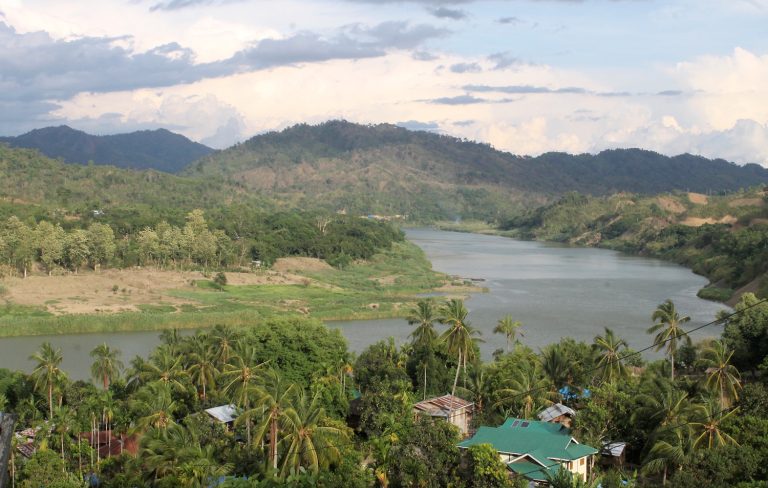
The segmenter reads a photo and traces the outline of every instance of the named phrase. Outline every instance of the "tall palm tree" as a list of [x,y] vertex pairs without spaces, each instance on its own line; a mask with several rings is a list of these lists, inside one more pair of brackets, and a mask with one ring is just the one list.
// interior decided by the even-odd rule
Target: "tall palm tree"
[[504,387],[497,391],[498,401],[494,404],[494,408],[511,408],[516,409],[516,416],[528,419],[532,417],[534,411],[553,403],[552,399],[558,394],[550,390],[548,381],[541,375],[538,366],[527,363],[521,363],[516,368],[509,379],[504,383]]
[[564,386],[571,382],[572,366],[569,362],[565,352],[560,344],[551,344],[543,349],[540,359],[543,373],[550,381],[550,387],[552,391],[557,392]]
[[211,331],[208,337],[213,347],[218,353],[217,359],[219,370],[223,367],[224,364],[228,363],[233,353],[234,348],[240,335],[230,327],[222,325],[216,325]]
[[151,427],[157,429],[165,429],[175,424],[174,414],[179,405],[173,400],[169,386],[161,382],[153,382],[142,388],[135,396],[131,403],[131,408],[145,414],[137,420],[137,427],[141,430],[145,430]]
[[119,360],[120,350],[110,348],[105,342],[95,348],[90,352],[90,356],[95,359],[91,367],[91,373],[94,379],[101,382],[105,391],[111,382],[120,375],[120,373],[123,368],[123,363]]
[[292,471],[298,472],[301,467],[316,474],[321,468],[326,468],[331,464],[338,461],[341,457],[339,445],[348,441],[343,430],[328,421],[325,411],[320,405],[322,396],[318,393],[311,397],[304,391],[300,391],[294,402],[294,406],[285,411],[280,423],[285,434],[280,443],[283,447],[284,455],[281,471],[281,476],[286,476]]
[[506,338],[506,352],[509,352],[511,344],[516,342],[516,335],[524,336],[524,334],[519,330],[522,324],[518,321],[515,321],[511,315],[507,315],[499,320],[496,326],[493,330],[493,332],[503,334]]
[[177,473],[178,479],[180,487],[189,488],[208,488],[216,485],[218,479],[230,473],[234,466],[230,463],[220,464],[215,460],[215,446],[211,445],[201,446],[199,443],[184,449],[183,455],[184,461],[178,466]]
[[474,363],[470,369],[468,376],[468,384],[464,387],[459,387],[461,394],[471,399],[475,403],[474,410],[476,416],[480,416],[488,402],[491,392],[488,376],[485,373],[485,369],[482,364]]
[[738,390],[742,388],[740,374],[737,368],[730,363],[734,351],[729,349],[725,342],[714,340],[702,352],[702,357],[701,362],[707,369],[707,374],[706,387],[719,396],[720,410],[728,409],[734,402],[738,400]]
[[652,321],[656,323],[648,329],[646,333],[655,334],[654,342],[657,351],[665,348],[671,363],[671,377],[674,382],[675,371],[674,366],[674,357],[678,347],[678,343],[681,339],[690,346],[691,340],[682,327],[682,324],[689,322],[692,319],[688,316],[680,316],[671,300],[667,299],[666,301],[659,305],[652,315]]
[[651,437],[657,437],[671,426],[676,425],[686,425],[693,412],[692,407],[688,393],[676,388],[670,381],[663,378],[657,378],[648,388],[649,393],[640,394],[637,398],[638,407],[633,414],[633,418],[636,422],[642,418],[655,424],[655,431]]
[[705,399],[704,403],[696,405],[690,426],[693,432],[693,447],[709,449],[725,445],[738,445],[735,439],[725,432],[721,428],[723,422],[737,412],[738,408],[724,413],[719,407],[714,399]]
[[188,378],[188,372],[183,369],[183,356],[174,354],[168,346],[161,346],[151,355],[149,361],[140,363],[142,369],[138,374],[141,384],[147,384],[155,381],[159,381],[175,390],[180,391],[186,389],[183,381]]
[[191,347],[191,353],[189,357],[189,366],[188,370],[192,380],[198,387],[202,389],[202,400],[205,401],[207,397],[207,388],[215,385],[215,379],[219,372],[216,367],[215,358],[215,354],[213,348],[204,337],[197,336],[192,340]]
[[60,367],[63,357],[61,353],[61,349],[54,349],[49,342],[44,342],[39,351],[30,356],[30,360],[36,361],[37,365],[32,372],[31,375],[34,381],[35,388],[46,390],[47,394],[49,409],[49,419],[53,419],[53,391],[55,386],[66,378],[66,374],[62,371]]
[[[259,363],[257,357],[255,350],[249,346],[238,347],[239,353],[230,358],[230,362],[225,366],[225,370],[221,374],[222,383],[224,391],[235,396],[235,403],[244,411],[250,411],[255,390],[256,383],[261,373],[261,369],[265,363]],[[251,425],[250,416],[240,415],[246,424],[247,442],[250,446],[251,438]]]
[[74,418],[73,412],[66,406],[60,406],[55,409],[53,420],[54,428],[55,432],[59,434],[60,438],[60,452],[62,460],[66,463],[64,445],[65,447],[65,438],[73,428]]
[[437,339],[437,334],[434,328],[434,324],[437,320],[435,305],[433,299],[425,299],[417,302],[416,307],[411,309],[408,314],[407,319],[409,325],[416,325],[416,329],[410,334],[414,346],[423,346],[428,347],[433,345]]
[[262,441],[269,435],[269,448],[268,459],[273,469],[277,470],[278,464],[278,445],[280,433],[280,428],[285,417],[292,409],[297,396],[297,386],[287,382],[275,370],[268,370],[260,380],[259,384],[255,391],[255,398],[252,410],[243,412],[242,418],[247,422],[250,417],[258,416],[259,420],[254,433],[256,442]]
[[626,349],[629,346],[625,340],[617,337],[612,330],[606,327],[604,335],[595,336],[593,346],[594,349],[599,352],[599,360],[597,365],[601,380],[610,383],[627,376],[628,372],[626,367],[623,363],[622,354],[622,349]]
[[173,423],[164,428],[150,427],[141,438],[140,445],[140,457],[143,470],[150,480],[156,481],[161,478],[176,473],[179,465],[184,461],[186,449],[198,443],[193,433],[181,425]]
[[684,465],[693,449],[690,434],[685,429],[675,429],[668,432],[664,438],[656,440],[645,459],[641,471],[644,474],[653,474],[661,471],[663,473],[662,482],[662,486],[666,485],[668,472],[669,468],[680,467]]
[[479,331],[472,328],[467,318],[468,312],[462,300],[456,299],[451,299],[440,308],[438,316],[438,322],[450,327],[441,335],[440,340],[446,343],[449,354],[456,354],[458,359],[457,364],[457,369],[452,390],[452,396],[455,396],[455,392],[458,381],[459,373],[463,366],[466,372],[466,361],[475,359],[475,352],[474,345],[479,339],[472,336],[479,335]]

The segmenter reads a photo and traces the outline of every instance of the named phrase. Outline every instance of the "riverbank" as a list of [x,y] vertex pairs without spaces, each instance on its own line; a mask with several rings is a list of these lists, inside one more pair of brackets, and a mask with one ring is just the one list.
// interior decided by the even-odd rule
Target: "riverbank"
[[[164,283],[177,283],[176,287],[160,286],[150,289],[134,289],[117,280],[121,272],[105,273],[104,283],[116,283],[111,287],[91,291],[89,296],[84,287],[76,293],[66,286],[50,286],[47,293],[38,297],[38,303],[31,302],[31,296],[22,304],[13,301],[14,291],[11,284],[4,295],[5,305],[0,307],[0,337],[107,332],[146,331],[176,328],[181,329],[204,328],[219,324],[239,327],[277,316],[302,316],[328,320],[363,320],[405,317],[409,310],[422,295],[432,293],[461,297],[473,292],[482,292],[483,288],[454,279],[433,270],[425,254],[417,245],[407,242],[393,244],[391,249],[378,253],[370,260],[353,264],[341,270],[327,266],[309,266],[299,260],[285,262],[279,271],[252,274],[231,273],[231,284],[219,287],[199,273],[184,272],[172,277],[163,272],[156,276],[164,276]],[[74,306],[89,304],[99,310],[93,313],[70,313]],[[72,277],[34,277],[41,283],[56,283]],[[135,274],[123,273],[123,277],[130,276],[135,280]],[[60,297],[52,293],[56,289],[60,289]]]

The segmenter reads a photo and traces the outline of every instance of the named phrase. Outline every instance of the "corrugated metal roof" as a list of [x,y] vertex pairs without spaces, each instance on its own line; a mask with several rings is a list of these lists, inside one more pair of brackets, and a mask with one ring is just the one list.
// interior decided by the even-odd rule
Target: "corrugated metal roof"
[[214,418],[222,423],[226,423],[233,422],[238,416],[237,408],[233,404],[228,405],[224,405],[207,409],[204,411]]
[[445,395],[443,396],[425,400],[414,405],[414,409],[425,412],[432,416],[448,417],[448,413],[451,411],[455,412],[473,406],[473,403],[458,397],[450,395]]
[[601,454],[606,456],[619,457],[621,456],[626,447],[626,442],[612,442],[610,443],[605,443],[601,451]]
[[561,416],[566,415],[571,416],[571,417],[575,416],[575,411],[568,407],[559,403],[556,403],[537,414],[537,417],[542,421],[546,422],[550,422],[555,419]]
[[480,427],[477,432],[472,438],[460,443],[459,447],[467,448],[477,444],[490,443],[498,452],[514,455],[531,455],[539,459],[575,460],[585,456],[597,453],[597,449],[587,445],[580,444],[570,435],[570,430],[558,424],[524,419],[508,418],[501,427]]

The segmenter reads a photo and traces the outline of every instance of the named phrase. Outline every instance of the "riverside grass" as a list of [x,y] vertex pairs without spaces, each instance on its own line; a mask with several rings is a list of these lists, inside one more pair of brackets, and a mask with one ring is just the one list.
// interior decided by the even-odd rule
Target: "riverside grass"
[[196,287],[168,291],[165,295],[186,300],[189,304],[173,305],[168,303],[142,304],[139,312],[53,315],[40,308],[6,304],[6,308],[0,307],[0,337],[109,332],[146,331],[169,329],[191,329],[206,328],[221,324],[236,327],[247,326],[272,317],[301,316],[329,320],[356,320],[404,317],[421,294],[428,293],[445,284],[447,277],[433,270],[423,251],[408,241],[394,244],[391,248],[377,254],[368,261],[350,265],[346,268],[302,273],[306,278],[305,283],[296,285],[256,285],[215,287],[211,281],[203,280],[196,282]]

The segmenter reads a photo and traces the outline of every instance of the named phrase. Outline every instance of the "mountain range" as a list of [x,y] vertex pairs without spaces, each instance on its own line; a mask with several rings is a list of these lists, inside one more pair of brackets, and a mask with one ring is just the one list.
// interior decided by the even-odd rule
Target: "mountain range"
[[36,149],[50,158],[60,158],[66,162],[84,164],[91,162],[101,165],[111,165],[124,168],[139,169],[152,169],[172,173],[176,173],[192,162],[215,151],[204,145],[194,142],[183,136],[164,129],[138,131],[124,134],[97,136],[63,125],[33,130],[17,137],[0,137],[0,142],[4,142],[13,147]]
[[[56,190],[51,182],[39,188],[40,197],[69,196],[67,201],[95,200],[102,194],[122,202],[144,203],[129,196],[146,194],[149,188],[132,188],[144,181],[163,182],[157,190],[193,188],[197,196],[178,196],[176,202],[216,202],[222,195],[226,200],[271,202],[283,208],[316,208],[360,214],[408,215],[417,220],[465,218],[496,219],[547,203],[568,191],[601,196],[621,192],[656,194],[678,190],[714,194],[768,183],[768,170],[755,164],[741,166],[719,159],[713,160],[687,154],[671,157],[640,149],[619,149],[590,154],[547,153],[536,157],[520,156],[494,149],[490,145],[427,132],[415,132],[390,124],[363,125],[337,120],[313,126],[300,124],[281,131],[262,134],[222,151],[215,151],[165,130],[144,131],[112,136],[93,136],[65,127],[41,129],[5,141],[10,145],[25,144],[66,162],[112,162],[117,166],[177,172],[178,176],[155,173],[139,177],[113,169],[106,172],[93,172],[102,182],[96,195],[80,189],[91,173],[80,171],[69,178],[67,166],[50,160],[41,165],[68,188]],[[32,165],[33,153],[13,156],[13,148],[0,153]],[[32,200],[28,193],[9,191],[4,196]],[[16,171],[8,181],[24,183],[25,174]],[[108,155],[95,160],[93,154]],[[27,188],[39,187],[28,181]],[[109,184],[119,185],[111,192]]]

